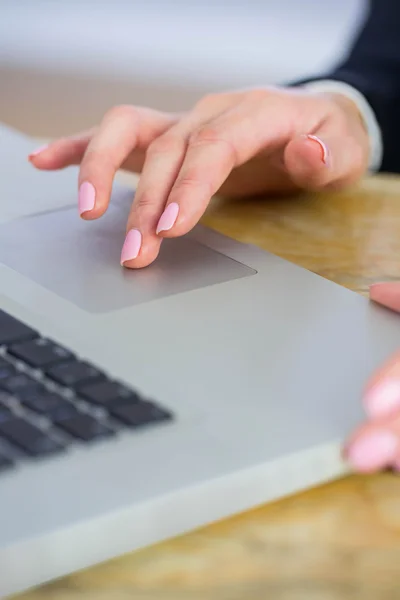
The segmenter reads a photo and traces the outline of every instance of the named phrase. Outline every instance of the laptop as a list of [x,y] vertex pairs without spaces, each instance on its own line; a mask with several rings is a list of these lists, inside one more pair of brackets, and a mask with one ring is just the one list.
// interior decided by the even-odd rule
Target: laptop
[[36,143],[4,125],[0,130],[0,592],[1,598],[237,513],[346,474],[340,450],[347,433],[363,419],[360,393],[369,374],[399,347],[400,321],[394,314],[341,287],[258,248],[242,244],[199,225],[182,239],[164,241],[158,261],[146,269],[131,272],[118,266],[133,189],[115,186],[107,215],[95,222],[83,222],[77,214],[77,170],[73,167],[57,173],[39,173],[25,159]]

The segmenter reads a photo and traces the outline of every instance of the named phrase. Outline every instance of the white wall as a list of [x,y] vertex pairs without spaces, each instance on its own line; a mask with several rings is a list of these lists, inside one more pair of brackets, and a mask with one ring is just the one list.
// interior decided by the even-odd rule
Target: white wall
[[0,119],[38,135],[57,135],[96,122],[107,107],[115,103],[128,102],[175,110],[187,108],[200,96],[208,91],[286,81],[325,69],[336,62],[345,51],[363,13],[365,0],[171,0],[136,0],[55,0],[0,0]]

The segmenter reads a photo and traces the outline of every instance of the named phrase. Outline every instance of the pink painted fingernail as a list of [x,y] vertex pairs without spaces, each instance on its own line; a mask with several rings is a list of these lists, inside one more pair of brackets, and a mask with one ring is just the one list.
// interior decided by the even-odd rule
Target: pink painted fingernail
[[174,202],[168,205],[161,216],[158,223],[156,231],[157,234],[163,231],[167,231],[171,229],[175,223],[179,212],[179,205]]
[[329,151],[325,143],[317,136],[309,134],[310,135],[306,135],[307,139],[314,141],[319,144],[321,151],[321,158],[323,163],[328,166],[329,164]]
[[364,400],[365,406],[370,417],[374,418],[386,416],[391,414],[397,410],[400,410],[400,380],[394,379],[389,379],[384,382],[376,385],[366,392]]
[[136,229],[132,229],[127,233],[121,254],[121,265],[124,265],[125,262],[135,259],[139,254],[142,242],[142,236],[140,232]]
[[395,434],[388,431],[375,431],[361,437],[351,444],[347,450],[347,458],[353,468],[361,472],[368,472],[377,470],[389,465],[395,458],[397,454],[399,444],[398,439]]
[[44,145],[31,152],[28,156],[29,159],[34,157],[41,153],[42,152],[49,147],[47,146],[49,145]]
[[89,182],[85,182],[81,184],[79,191],[78,204],[80,216],[84,213],[93,209],[95,205],[95,201],[96,193],[94,186]]

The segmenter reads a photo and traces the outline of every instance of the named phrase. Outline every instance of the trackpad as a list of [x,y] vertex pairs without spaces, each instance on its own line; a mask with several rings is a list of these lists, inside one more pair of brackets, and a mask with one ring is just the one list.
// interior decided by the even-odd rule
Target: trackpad
[[252,269],[238,262],[188,238],[164,241],[159,257],[150,267],[139,270],[127,270],[119,266],[120,253],[125,234],[126,218],[125,211],[112,206],[100,220],[85,222],[79,218],[74,207],[25,218],[0,226],[0,262],[87,311],[99,313],[124,308],[163,297],[212,285],[254,274]]

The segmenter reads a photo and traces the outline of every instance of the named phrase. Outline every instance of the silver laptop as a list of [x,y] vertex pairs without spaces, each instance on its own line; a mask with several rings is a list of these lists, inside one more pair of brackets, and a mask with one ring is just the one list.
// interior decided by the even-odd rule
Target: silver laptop
[[97,222],[84,222],[78,217],[76,203],[77,171],[73,168],[57,173],[38,173],[25,160],[36,143],[3,126],[0,132],[0,597],[45,582],[339,476],[345,472],[339,449],[348,432],[362,419],[361,392],[368,375],[400,344],[400,319],[351,292],[261,250],[235,242],[200,226],[182,239],[165,241],[158,261],[142,271],[128,271],[119,267],[119,256],[133,191],[115,187],[111,209]]

